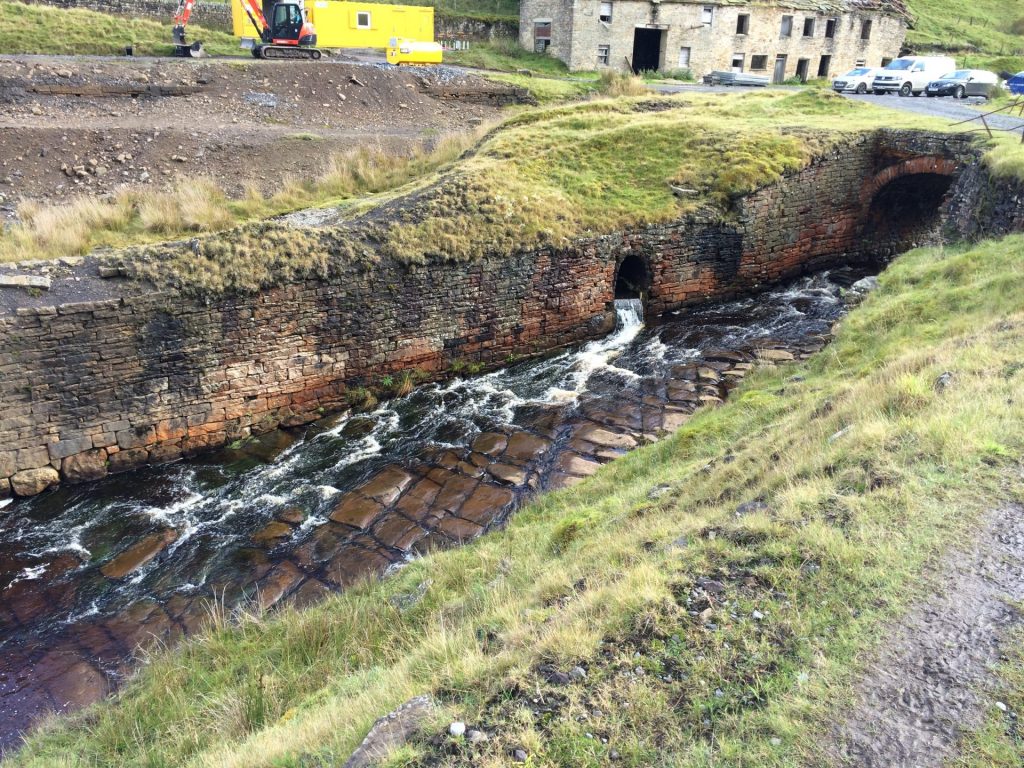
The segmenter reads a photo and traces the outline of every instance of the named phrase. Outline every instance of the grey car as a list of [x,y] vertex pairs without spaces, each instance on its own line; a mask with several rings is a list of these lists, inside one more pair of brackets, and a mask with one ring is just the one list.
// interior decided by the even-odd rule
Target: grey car
[[998,75],[982,70],[957,70],[929,83],[925,90],[926,96],[931,97],[952,96],[957,98],[978,97],[988,98],[993,90],[998,84]]

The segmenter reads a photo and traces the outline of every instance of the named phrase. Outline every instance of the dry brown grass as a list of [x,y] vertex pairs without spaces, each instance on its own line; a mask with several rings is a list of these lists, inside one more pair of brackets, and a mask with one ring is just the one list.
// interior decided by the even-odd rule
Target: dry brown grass
[[639,96],[651,93],[641,78],[633,74],[609,71],[603,71],[600,78],[601,85],[600,90],[605,94],[612,97],[633,96]]
[[125,188],[107,198],[82,197],[51,207],[28,201],[19,207],[19,221],[0,235],[0,262],[40,259],[83,254],[98,246],[121,246],[198,233],[221,231],[235,225],[337,200],[376,194],[400,188],[454,161],[481,138],[486,127],[475,132],[444,137],[432,149],[418,144],[405,154],[396,154],[381,147],[364,147],[331,157],[324,171],[314,178],[287,177],[274,194],[266,198],[255,185],[248,185],[238,199],[230,199],[213,179],[178,177],[164,190],[141,187]]

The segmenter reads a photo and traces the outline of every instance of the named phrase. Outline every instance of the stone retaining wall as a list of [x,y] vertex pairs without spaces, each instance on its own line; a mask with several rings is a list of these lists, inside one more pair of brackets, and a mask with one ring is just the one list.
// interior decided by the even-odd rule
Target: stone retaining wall
[[[25,2],[63,8],[83,8],[89,10],[132,18],[137,17],[150,18],[170,24],[174,17],[178,6],[177,0],[25,0]],[[226,3],[207,2],[198,4],[194,13],[193,22],[204,28],[231,32],[232,20],[230,4]]]
[[485,19],[473,18],[455,15],[443,10],[435,9],[435,37],[436,41],[462,40],[489,41],[499,38],[518,39],[519,27],[517,20],[491,19]]
[[948,222],[952,231],[962,238],[972,240],[988,237],[999,236],[1024,230],[1024,182],[1010,178],[993,178],[986,165],[978,162],[966,168],[948,204]]
[[650,316],[695,304],[750,293],[808,270],[865,260],[909,245],[868,228],[864,190],[886,166],[904,163],[908,156],[930,157],[920,166],[952,173],[972,154],[968,145],[909,134],[886,133],[862,138],[772,186],[748,195],[724,218],[693,217],[675,223],[580,241],[570,248],[482,258],[474,263],[409,265],[383,259],[372,267],[354,265],[332,282],[308,281],[250,295],[197,300],[170,293],[154,293],[51,307],[24,307],[0,317],[0,493],[34,494],[61,480],[84,481],[141,465],[190,455],[277,427],[302,424],[345,406],[353,388],[414,371],[435,379],[461,362],[488,366],[603,335],[610,330],[617,268],[630,255],[642,259],[651,278],[645,305]]

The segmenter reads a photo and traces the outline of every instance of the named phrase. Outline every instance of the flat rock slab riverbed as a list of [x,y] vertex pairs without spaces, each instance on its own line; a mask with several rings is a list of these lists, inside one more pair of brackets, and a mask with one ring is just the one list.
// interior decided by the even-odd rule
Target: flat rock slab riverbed
[[275,432],[215,455],[114,476],[90,485],[61,488],[10,505],[0,517],[0,740],[10,746],[41,713],[75,709],[107,694],[131,671],[138,648],[154,643],[173,644],[205,623],[211,603],[269,609],[284,603],[307,604],[358,579],[401,566],[409,557],[467,541],[504,524],[510,514],[536,492],[579,484],[610,460],[678,429],[697,408],[719,405],[754,367],[805,358],[827,343],[832,325],[846,311],[842,291],[861,275],[839,271],[804,279],[791,286],[751,298],[666,317],[662,323],[645,329],[636,305],[621,308],[619,326],[612,336],[548,358],[519,363],[494,373],[425,386],[367,412],[333,417],[301,430]]

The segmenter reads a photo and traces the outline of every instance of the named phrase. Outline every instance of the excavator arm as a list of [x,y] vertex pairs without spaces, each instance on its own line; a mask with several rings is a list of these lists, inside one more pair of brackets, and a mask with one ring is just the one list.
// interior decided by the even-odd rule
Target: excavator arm
[[172,39],[176,46],[183,46],[187,47],[185,40],[185,29],[187,25],[194,7],[196,0],[180,0],[173,22]]
[[[179,4],[175,14],[172,32],[172,41],[175,47],[175,55],[197,57],[202,55],[202,45],[199,41],[189,44],[186,40],[186,28],[197,0],[179,0]],[[257,0],[239,0],[243,9],[257,31],[261,41],[270,42],[271,32],[270,27]]]
[[[271,36],[271,31],[270,26],[263,13],[259,3],[254,0],[239,0],[242,8],[255,28],[260,38],[264,42],[270,42]],[[182,2],[188,2],[191,0],[182,0]]]

